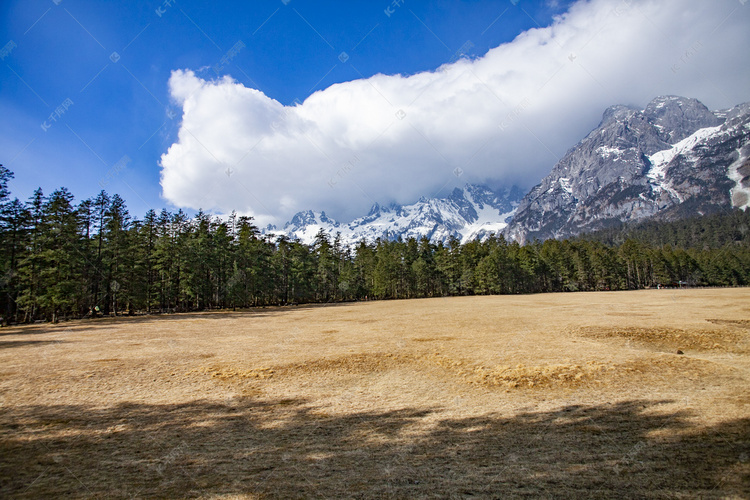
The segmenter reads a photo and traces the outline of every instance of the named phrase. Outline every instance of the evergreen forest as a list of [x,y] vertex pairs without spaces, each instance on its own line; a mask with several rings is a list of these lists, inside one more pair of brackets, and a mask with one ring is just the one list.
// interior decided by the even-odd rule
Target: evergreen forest
[[271,238],[261,235],[252,218],[234,214],[224,220],[200,211],[192,218],[182,211],[149,210],[141,219],[130,214],[122,197],[101,192],[96,197],[77,202],[65,187],[46,195],[38,188],[26,202],[10,196],[8,185],[14,174],[0,165],[0,314],[5,324],[127,314],[160,313],[324,302],[495,294],[635,289],[678,286],[744,286],[750,284],[750,213],[737,210],[671,222],[650,221],[613,228],[565,240],[532,241],[522,245],[497,236],[462,244],[456,239],[435,245],[425,238],[420,240],[360,242],[353,246],[344,245],[339,237],[320,232],[311,246],[283,237]]

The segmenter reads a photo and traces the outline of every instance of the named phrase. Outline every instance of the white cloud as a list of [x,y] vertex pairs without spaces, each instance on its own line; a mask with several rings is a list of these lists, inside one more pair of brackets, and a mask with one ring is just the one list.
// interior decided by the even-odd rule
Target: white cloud
[[[750,99],[750,66],[745,48],[750,46],[750,6],[734,0],[708,2],[677,0],[595,0],[578,2],[546,28],[533,29],[473,60],[464,59],[429,72],[412,75],[384,75],[338,84],[313,94],[300,105],[286,106],[227,77],[207,82],[188,70],[173,71],[169,84],[172,98],[184,109],[177,142],[161,157],[163,197],[176,206],[207,209],[224,213],[234,210],[255,215],[260,223],[283,223],[299,210],[315,208],[345,221],[363,214],[375,201],[407,203],[462,182],[518,183],[530,187],[549,171],[557,159],[597,124],[605,107],[619,103],[643,106],[656,95],[673,94],[698,98],[711,108],[727,107]],[[459,180],[453,173],[456,167],[464,171]]]

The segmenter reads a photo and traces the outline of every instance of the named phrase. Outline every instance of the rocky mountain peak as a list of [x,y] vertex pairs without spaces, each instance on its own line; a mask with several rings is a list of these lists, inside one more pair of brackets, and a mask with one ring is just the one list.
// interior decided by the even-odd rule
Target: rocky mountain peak
[[744,186],[746,174],[743,166],[750,155],[750,106],[744,104],[723,112],[712,112],[698,100],[674,96],[662,96],[654,99],[642,110],[620,105],[605,110],[601,124],[567,153],[544,179],[525,196],[505,232],[506,236],[523,241],[530,238],[564,237],[626,221],[657,215],[667,218],[676,217],[688,210],[696,210],[704,213],[743,204],[738,202],[750,194],[750,186]]
[[658,129],[660,139],[669,144],[673,144],[682,140],[702,128],[717,126],[724,121],[697,99],[675,96],[661,96],[652,100],[643,111],[644,116]]
[[613,122],[620,121],[624,121],[640,110],[631,106],[623,105],[615,105],[607,108],[604,112],[598,128],[600,128]]
[[367,215],[372,216],[380,214],[381,210],[381,207],[379,203],[375,202]]

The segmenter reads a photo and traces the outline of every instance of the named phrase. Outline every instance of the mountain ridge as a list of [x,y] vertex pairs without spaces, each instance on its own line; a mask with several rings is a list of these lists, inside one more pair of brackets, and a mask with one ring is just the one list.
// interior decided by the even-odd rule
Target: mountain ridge
[[669,220],[693,213],[709,213],[732,207],[746,208],[750,199],[750,166],[746,166],[750,139],[750,102],[725,110],[712,112],[696,99],[673,96],[658,96],[642,110],[629,106],[612,106],[605,110],[600,125],[567,152],[546,177],[526,195],[519,205],[514,218],[504,231],[505,236],[522,242],[531,239],[562,238],[606,227],[612,224],[656,216]]
[[270,225],[262,232],[270,236],[285,236],[310,244],[321,229],[332,237],[340,233],[343,243],[352,244],[362,240],[426,238],[435,243],[457,238],[463,243],[497,234],[522,243],[531,239],[563,238],[621,223],[654,217],[671,220],[699,213],[711,213],[733,207],[746,209],[750,204],[750,103],[744,103],[725,110],[711,111],[697,99],[670,95],[654,97],[643,109],[619,104],[605,108],[599,125],[566,152],[545,177],[525,195],[516,187],[493,190],[486,185],[468,184],[441,198],[422,198],[408,205],[374,203],[367,215],[343,224],[318,211],[300,211],[280,229]]
[[262,232],[270,236],[293,238],[307,244],[312,243],[321,229],[330,236],[340,235],[343,243],[352,244],[365,240],[371,243],[379,238],[389,240],[427,237],[432,243],[445,242],[455,237],[464,242],[499,233],[507,224],[524,192],[516,187],[494,190],[485,185],[467,184],[461,189],[456,187],[448,196],[441,198],[421,198],[413,204],[405,205],[374,203],[367,215],[346,223],[341,223],[327,216],[325,211],[318,212],[310,210],[299,212],[280,229],[268,225]]

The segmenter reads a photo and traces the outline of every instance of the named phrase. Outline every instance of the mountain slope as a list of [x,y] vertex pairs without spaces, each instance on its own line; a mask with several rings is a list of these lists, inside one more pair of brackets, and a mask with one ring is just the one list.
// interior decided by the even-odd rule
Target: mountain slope
[[477,238],[483,238],[503,230],[524,193],[517,188],[495,191],[485,186],[467,184],[462,190],[457,188],[446,198],[422,198],[414,204],[402,206],[398,205],[383,206],[375,204],[368,215],[346,224],[340,223],[330,218],[323,212],[306,211],[297,213],[281,230],[271,226],[265,229],[265,234],[284,235],[310,245],[321,229],[331,236],[340,233],[343,244],[351,244],[363,240],[372,242],[378,238],[389,240],[426,237],[434,243],[448,240],[453,236],[464,242]]
[[655,98],[643,111],[625,106],[612,106],[605,111],[600,125],[563,157],[546,177],[524,197],[504,233],[508,237],[521,241],[532,239],[561,238],[609,226],[616,223],[654,216],[673,220],[688,214],[709,213],[732,206],[747,207],[750,199],[750,102],[722,112],[712,112],[697,100],[672,96]]

